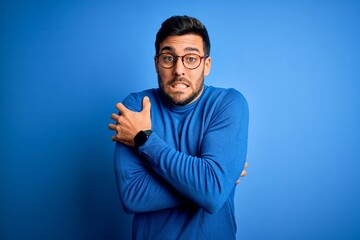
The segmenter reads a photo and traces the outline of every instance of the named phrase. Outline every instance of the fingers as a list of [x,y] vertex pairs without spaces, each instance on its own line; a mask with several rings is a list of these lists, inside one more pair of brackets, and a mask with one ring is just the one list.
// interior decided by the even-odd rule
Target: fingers
[[150,113],[151,103],[149,97],[145,96],[142,100],[142,112],[133,111],[127,108],[124,104],[120,102],[116,104],[116,108],[120,111],[118,114],[113,113],[110,118],[116,122],[108,124],[108,128],[113,131],[115,131],[115,135],[111,137],[113,141],[118,141],[125,144],[129,145],[133,145],[133,141],[134,137],[139,131],[143,129],[151,129],[151,118]]
[[127,111],[129,111],[122,103],[118,103],[117,102],[116,107],[119,111],[121,114],[121,115],[125,115]]
[[110,123],[108,126],[108,129],[114,131],[115,131],[115,136],[114,134],[111,138],[112,141],[116,141],[119,140],[119,135],[121,131],[121,129],[119,129],[119,125]]
[[113,123],[108,124],[108,129],[114,131],[115,131],[115,136],[114,134],[111,138],[112,141],[118,141],[119,139],[119,131],[120,131],[118,123],[120,116],[114,113],[111,115],[111,119],[115,121],[116,122],[115,124]]
[[[246,157],[246,162],[245,163],[242,171],[240,177],[245,177],[247,175],[246,168],[248,167],[247,156]],[[236,182],[236,184],[239,184],[240,183],[240,179],[239,178]]]
[[[144,112],[148,112],[150,113],[151,104],[150,100],[148,96],[145,96],[143,99],[142,104],[143,108],[142,111]],[[121,115],[125,115],[126,113],[126,112],[130,111],[129,109],[125,107],[122,103],[117,103],[116,106],[116,108],[120,111]]]
[[[240,177],[245,177],[246,175],[247,174],[245,169],[243,170],[242,171]],[[239,178],[236,182],[236,184],[239,184],[240,183],[240,179]]]
[[120,116],[114,113],[111,115],[111,119],[117,122],[118,122],[118,120]]
[[108,129],[114,131],[116,131],[116,125],[111,123],[108,125]]
[[147,125],[145,129],[150,129],[152,128],[151,123],[151,114],[150,110],[151,108],[151,104],[150,100],[148,96],[145,96],[142,102],[143,108],[141,112],[144,118],[144,123],[148,124]]
[[150,113],[151,105],[151,104],[150,100],[148,96],[145,96],[143,99],[142,103],[143,107],[142,112],[145,112],[143,111]]
[[246,173],[246,169],[248,166],[248,162],[246,161],[244,165],[243,169],[241,173],[241,177],[242,177],[246,176],[247,172]]

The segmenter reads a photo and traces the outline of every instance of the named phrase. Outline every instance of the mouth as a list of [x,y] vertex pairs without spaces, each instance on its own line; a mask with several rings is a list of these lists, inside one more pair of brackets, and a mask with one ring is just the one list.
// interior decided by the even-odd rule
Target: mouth
[[177,90],[183,90],[189,87],[189,85],[185,83],[181,82],[176,82],[178,83],[175,83],[171,85],[170,85],[172,89]]
[[175,81],[171,81],[168,86],[172,90],[170,91],[176,92],[183,91],[189,88],[190,87],[190,83],[186,82],[188,81],[180,80],[173,80]]

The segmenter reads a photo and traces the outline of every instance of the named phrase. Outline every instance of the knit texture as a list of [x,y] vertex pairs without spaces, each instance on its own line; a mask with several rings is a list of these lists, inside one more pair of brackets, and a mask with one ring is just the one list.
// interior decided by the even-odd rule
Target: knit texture
[[249,115],[247,102],[241,93],[234,89],[227,89],[205,86],[203,93],[195,102],[185,106],[174,106],[164,101],[159,89],[151,89],[129,95],[123,102],[126,107],[134,111],[142,111],[142,97],[149,96],[151,103],[152,134],[143,146],[136,150],[117,142],[115,151],[115,170],[121,202],[125,211],[129,213],[134,213],[133,228],[133,239],[235,239],[236,227],[234,212],[234,197],[236,182],[240,175],[246,160]]

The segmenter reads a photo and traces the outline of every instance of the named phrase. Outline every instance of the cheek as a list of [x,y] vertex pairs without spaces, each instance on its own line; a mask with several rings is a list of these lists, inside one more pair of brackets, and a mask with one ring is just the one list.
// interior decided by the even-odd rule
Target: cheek
[[167,73],[161,70],[159,70],[158,73],[159,77],[163,80],[166,79],[167,74],[165,74]]
[[204,76],[204,70],[200,70],[195,72],[194,72],[189,75],[190,79],[195,83],[197,84],[201,81]]
[[158,71],[162,74],[161,75],[168,79],[170,79],[174,78],[176,74],[175,75],[174,69],[161,69],[161,71]]
[[168,71],[164,71],[163,69],[159,69],[158,74],[157,72],[159,81],[161,81],[161,83],[165,83],[169,81],[173,78],[170,72]]

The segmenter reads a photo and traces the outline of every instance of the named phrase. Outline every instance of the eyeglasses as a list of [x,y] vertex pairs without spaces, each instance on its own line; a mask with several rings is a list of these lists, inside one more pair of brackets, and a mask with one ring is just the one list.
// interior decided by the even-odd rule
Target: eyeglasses
[[210,54],[206,54],[202,57],[196,54],[190,53],[183,56],[177,56],[173,54],[169,53],[163,53],[155,56],[156,60],[160,65],[160,66],[164,68],[169,69],[175,66],[177,62],[178,58],[181,58],[183,64],[187,69],[192,70],[193,70],[199,67],[201,63],[202,59],[206,59],[209,55]]

